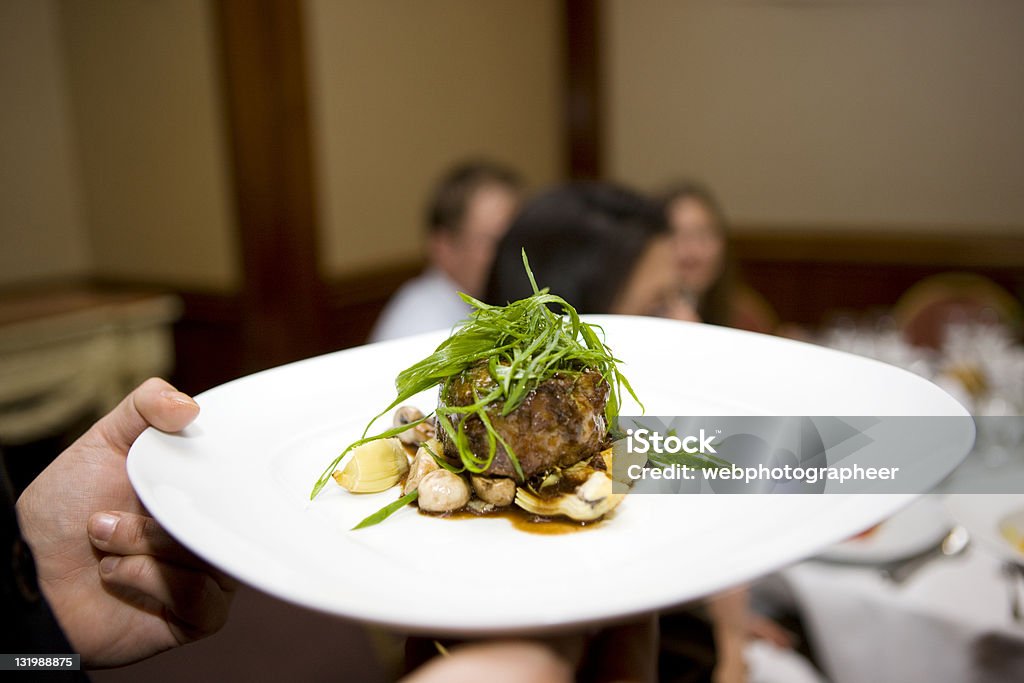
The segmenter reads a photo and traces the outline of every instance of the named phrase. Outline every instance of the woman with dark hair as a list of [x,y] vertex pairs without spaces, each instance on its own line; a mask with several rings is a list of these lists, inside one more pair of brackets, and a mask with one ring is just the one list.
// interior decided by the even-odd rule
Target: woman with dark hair
[[777,324],[777,317],[769,304],[753,290],[739,282],[727,239],[726,219],[720,204],[708,188],[695,182],[683,182],[670,187],[662,196],[662,204],[673,238],[676,264],[684,297],[704,322],[761,332],[771,332]]
[[659,204],[623,187],[604,183],[581,183],[556,188],[536,197],[523,208],[499,245],[487,288],[486,300],[497,305],[527,297],[532,291],[523,271],[521,252],[525,249],[537,282],[570,302],[582,313],[618,313],[694,319],[694,313],[679,297],[680,286],[674,263],[671,234]]

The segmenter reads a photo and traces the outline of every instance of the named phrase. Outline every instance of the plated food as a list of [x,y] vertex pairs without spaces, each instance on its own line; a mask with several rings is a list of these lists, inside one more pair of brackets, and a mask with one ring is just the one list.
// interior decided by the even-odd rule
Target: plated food
[[[912,501],[914,495],[650,495],[633,490],[615,510],[613,518],[570,533],[545,533],[562,523],[530,524],[537,532],[523,533],[518,517],[456,513],[443,520],[406,508],[371,529],[349,532],[354,525],[400,495],[396,488],[380,494],[352,495],[329,478],[314,504],[309,502],[311,484],[346,444],[359,438],[370,415],[396,398],[389,380],[432,353],[449,335],[437,332],[337,352],[242,378],[196,396],[203,412],[182,435],[148,429],[133,445],[127,462],[130,479],[143,504],[165,529],[205,561],[270,595],[316,610],[430,636],[475,637],[546,633],[668,608],[724,589],[804,558],[887,517]],[[582,320],[600,328],[650,415],[968,415],[953,399],[924,379],[895,367],[796,342],[718,327],[632,316],[594,315]],[[913,434],[906,456],[922,467],[922,487],[940,482],[968,451],[973,437],[969,420],[957,420],[964,430],[953,438],[927,431]],[[446,589],[417,591],[413,599],[402,589],[414,577],[454,574],[476,577],[527,577],[486,582],[486,600]],[[398,402],[371,433],[384,430],[397,407],[412,404],[429,414],[439,398],[436,387]],[[620,414],[638,414],[641,409],[624,389]],[[561,580],[549,568],[571,568],[571,580]],[[1019,495],[993,521],[1020,507]],[[982,503],[998,496],[962,496]]]
[[[612,492],[611,428],[616,423],[622,390],[633,393],[599,327],[582,321],[571,303],[537,286],[524,253],[523,262],[534,294],[505,306],[491,306],[466,295],[460,295],[473,308],[468,319],[428,357],[402,371],[396,379],[397,398],[368,424],[362,438],[350,445],[325,470],[311,491],[313,499],[331,479],[353,493],[377,493],[402,484],[402,496],[354,528],[374,525],[407,504],[416,504],[422,512],[445,514],[465,509],[477,514],[488,514],[514,506],[540,519],[559,517],[586,524],[600,519],[617,507],[623,496]],[[431,387],[438,390],[438,405],[428,416],[403,402]],[[375,421],[395,409],[392,427],[373,436],[367,436]]]

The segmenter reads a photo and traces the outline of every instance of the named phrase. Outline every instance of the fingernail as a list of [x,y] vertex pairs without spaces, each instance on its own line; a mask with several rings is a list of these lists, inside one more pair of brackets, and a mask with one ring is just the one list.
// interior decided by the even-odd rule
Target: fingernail
[[119,519],[117,516],[105,513],[100,513],[95,515],[90,519],[89,528],[89,533],[91,537],[97,540],[105,542],[111,539]]
[[107,555],[100,561],[99,566],[101,573],[106,574],[112,573],[115,569],[121,558],[119,556]]
[[178,404],[190,406],[197,406],[196,402],[188,395],[178,391],[170,390],[161,391],[161,395],[165,398]]

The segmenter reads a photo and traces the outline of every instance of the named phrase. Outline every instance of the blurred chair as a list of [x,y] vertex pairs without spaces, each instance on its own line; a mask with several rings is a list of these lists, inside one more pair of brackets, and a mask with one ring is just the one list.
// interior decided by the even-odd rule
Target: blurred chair
[[61,290],[21,293],[0,298],[0,440],[16,492],[21,490],[49,461],[83,431],[92,421],[115,406],[127,393],[149,376],[167,374],[174,360],[171,324],[178,318],[182,303],[174,296],[136,293],[106,293],[76,288]]
[[950,272],[930,276],[914,285],[901,296],[893,311],[895,319],[906,340],[913,345],[935,349],[941,348],[947,327],[952,324],[1002,325],[1015,337],[1019,337],[1024,323],[1024,307],[1007,291],[989,279],[973,273]]

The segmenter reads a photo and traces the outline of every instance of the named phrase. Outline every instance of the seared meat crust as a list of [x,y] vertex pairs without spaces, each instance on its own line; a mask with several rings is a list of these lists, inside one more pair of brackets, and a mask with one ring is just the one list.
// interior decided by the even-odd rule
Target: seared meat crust
[[[511,446],[527,478],[555,467],[568,467],[600,451],[607,437],[605,410],[610,388],[597,371],[585,370],[579,373],[558,374],[540,384],[508,416],[500,417],[501,403],[488,407],[487,414],[495,431]],[[485,364],[481,363],[470,368],[446,384],[441,391],[440,402],[442,406],[465,406],[475,402],[474,387],[478,396],[486,396],[495,386]],[[476,415],[466,418],[465,430],[473,453],[479,457],[486,457],[489,449],[486,428]],[[495,457],[486,475],[515,477],[515,472],[504,447],[499,442]],[[457,450],[443,429],[438,429],[438,435],[444,446],[445,457],[455,465],[461,464]]]

